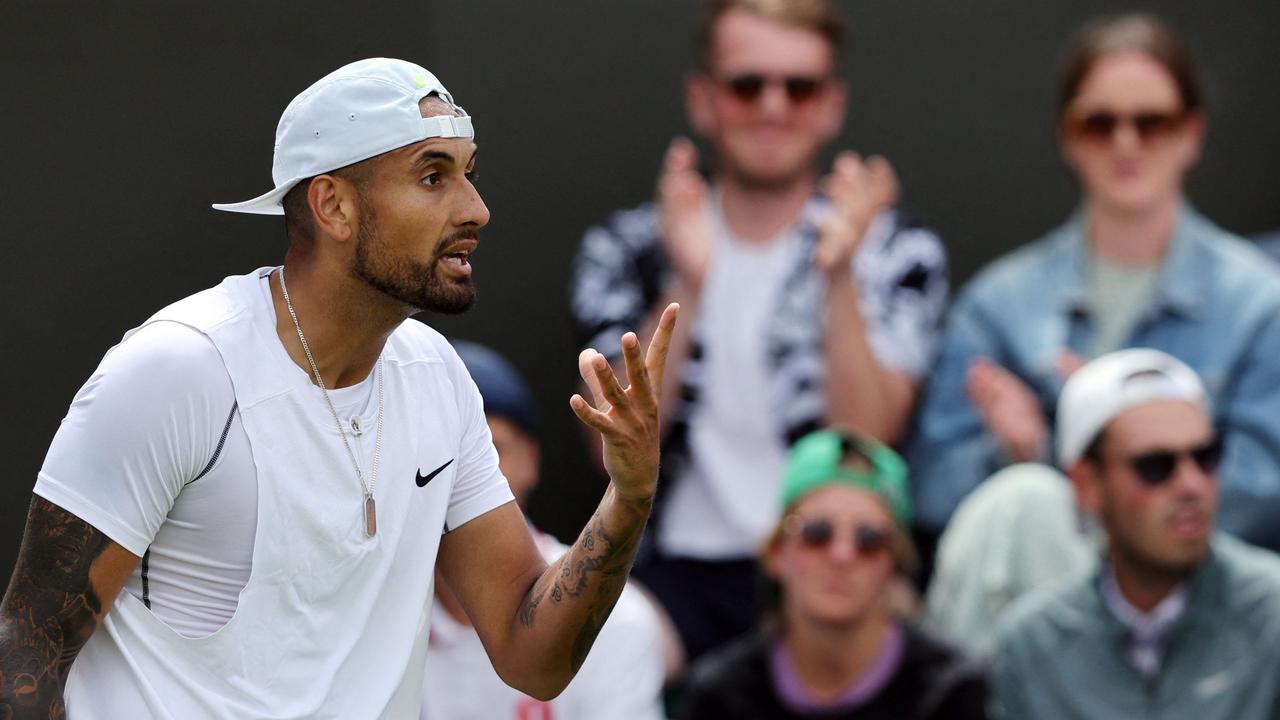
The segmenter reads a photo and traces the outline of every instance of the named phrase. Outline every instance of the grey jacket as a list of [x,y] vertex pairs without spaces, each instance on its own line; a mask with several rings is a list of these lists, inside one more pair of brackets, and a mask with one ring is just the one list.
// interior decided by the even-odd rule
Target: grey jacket
[[1211,556],[1190,582],[1186,609],[1168,639],[1161,672],[1147,682],[1125,658],[1127,628],[1106,608],[1099,587],[1097,572],[1080,576],[1064,587],[1031,596],[1015,607],[999,631],[995,669],[992,718],[1047,720],[1063,719],[1096,720],[1256,720],[1280,718],[1280,557],[1221,534],[1213,539]]

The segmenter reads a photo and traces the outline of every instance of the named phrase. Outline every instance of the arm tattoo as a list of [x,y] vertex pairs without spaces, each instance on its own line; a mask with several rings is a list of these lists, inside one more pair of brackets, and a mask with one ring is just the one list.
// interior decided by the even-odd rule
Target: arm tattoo
[[[623,537],[612,536],[605,528],[603,519],[597,510],[575,544],[558,563],[559,571],[545,572],[534,585],[519,610],[519,620],[526,628],[533,625],[537,608],[546,598],[557,604],[563,602],[566,597],[588,603],[586,619],[573,642],[571,660],[574,672],[579,669],[624,586],[644,525]],[[594,575],[599,577],[596,592],[587,592]]]
[[95,629],[104,608],[89,580],[90,565],[111,542],[100,531],[38,496],[33,499],[18,561],[8,590],[0,606],[0,718],[65,718],[62,692],[72,663]]

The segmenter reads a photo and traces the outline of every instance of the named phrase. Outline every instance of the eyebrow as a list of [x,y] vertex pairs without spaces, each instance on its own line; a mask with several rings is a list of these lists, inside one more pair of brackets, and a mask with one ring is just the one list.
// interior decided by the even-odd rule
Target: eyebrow
[[[453,154],[439,150],[427,149],[422,152],[413,160],[413,169],[419,169],[435,161],[443,161],[454,164],[458,164],[458,160]],[[468,162],[473,162],[478,151],[472,151],[471,160]]]

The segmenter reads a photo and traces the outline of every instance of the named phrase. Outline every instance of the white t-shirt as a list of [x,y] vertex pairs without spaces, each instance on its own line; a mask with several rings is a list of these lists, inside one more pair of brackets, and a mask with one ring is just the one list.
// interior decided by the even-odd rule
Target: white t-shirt
[[[433,615],[427,658],[421,720],[663,720],[661,697],[664,670],[660,623],[651,601],[631,584],[626,585],[577,675],[560,695],[552,701],[538,701],[508,686],[496,674],[474,628],[454,620],[438,602]],[[547,562],[555,562],[568,548],[550,536],[535,532],[535,538]]]
[[659,527],[658,544],[666,554],[710,559],[735,559],[752,555],[777,513],[777,490],[787,451],[769,394],[770,376],[766,344],[767,329],[788,269],[787,258],[795,254],[786,246],[801,240],[792,230],[765,243],[747,243],[733,237],[719,213],[715,217],[714,257],[699,298],[697,321],[703,346],[701,398],[689,419],[689,459],[683,476],[676,479]]
[[[379,716],[419,700],[422,655],[414,641],[429,619],[432,568],[441,533],[513,499],[497,464],[478,392],[455,353],[439,334],[411,320],[390,336],[380,368],[364,382],[333,394],[353,447],[365,468],[371,466],[376,423],[378,373],[385,373],[387,404],[380,478],[373,492],[379,503],[379,535],[364,537],[360,486],[321,392],[289,357],[277,338],[265,268],[174,304],[111,350],[72,403],[37,481],[34,492],[84,520],[144,559],[73,666],[66,693],[71,717],[264,717]],[[457,459],[426,488],[415,487],[415,476],[451,458]],[[344,684],[325,681],[326,676],[346,676]]]

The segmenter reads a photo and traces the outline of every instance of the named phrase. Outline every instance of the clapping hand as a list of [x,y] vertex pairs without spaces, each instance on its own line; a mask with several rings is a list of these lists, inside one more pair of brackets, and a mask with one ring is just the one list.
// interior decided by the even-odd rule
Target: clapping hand
[[700,287],[711,261],[712,237],[707,183],[697,170],[698,156],[696,147],[687,138],[675,138],[665,154],[657,186],[657,196],[661,219],[663,247],[679,279],[687,286],[694,289]]
[[899,186],[896,174],[887,160],[879,156],[873,156],[864,161],[857,153],[845,151],[837,155],[831,174],[822,179],[822,189],[831,202],[831,209],[819,224],[819,240],[815,255],[815,265],[828,275],[847,268],[854,253],[863,240],[872,221],[878,213],[896,203],[899,195]]
[[997,440],[1011,459],[1017,463],[1040,459],[1046,448],[1048,433],[1039,403],[1033,391],[1016,376],[1005,368],[985,358],[978,358],[971,363],[968,373],[967,388],[970,399],[987,429]]

